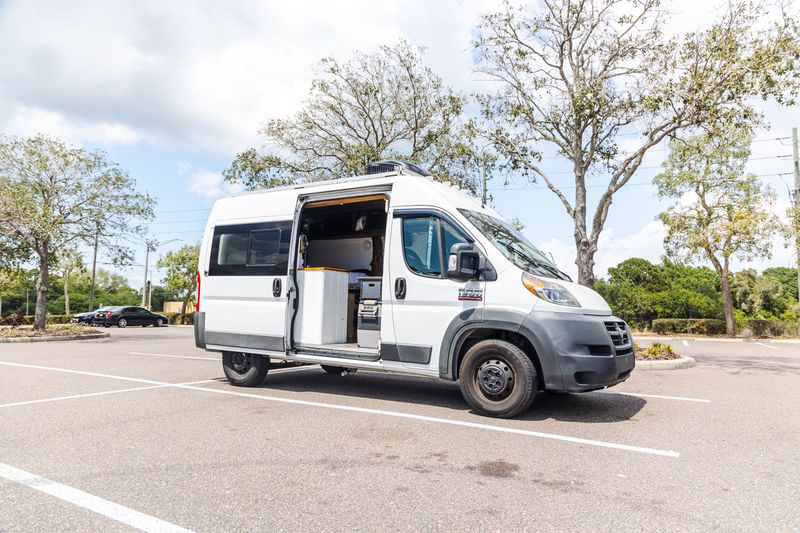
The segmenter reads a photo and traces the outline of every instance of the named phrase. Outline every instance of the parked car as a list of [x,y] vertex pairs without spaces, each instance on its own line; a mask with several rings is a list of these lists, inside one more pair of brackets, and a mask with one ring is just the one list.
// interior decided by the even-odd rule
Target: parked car
[[111,308],[108,306],[104,306],[95,310],[82,313],[78,313],[72,316],[71,321],[73,323],[84,323],[91,324],[95,316],[100,313],[106,311]]
[[92,325],[101,325],[105,327],[109,327],[113,325],[123,328],[127,326],[140,326],[145,327],[149,325],[159,327],[167,325],[168,321],[166,317],[152,312],[141,307],[133,307],[115,306],[107,309],[103,312],[97,314],[92,320]]

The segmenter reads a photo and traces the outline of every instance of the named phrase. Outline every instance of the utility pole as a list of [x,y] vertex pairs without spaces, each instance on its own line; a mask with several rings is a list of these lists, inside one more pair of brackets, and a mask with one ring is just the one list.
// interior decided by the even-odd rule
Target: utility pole
[[487,201],[487,187],[486,168],[486,164],[483,160],[481,165],[482,187],[482,202],[481,206],[485,208]]
[[28,316],[29,314],[29,291],[30,290],[26,289],[26,310],[25,315]]
[[793,171],[794,177],[794,196],[793,200],[794,210],[794,226],[797,258],[796,259],[798,290],[798,298],[800,301],[800,160],[798,144],[798,131],[795,126],[792,130]]
[[182,241],[182,239],[171,239],[163,242],[153,241],[145,241],[146,247],[146,255],[144,267],[144,281],[142,291],[142,299],[141,307],[150,308],[150,301],[148,295],[148,274],[149,252],[151,251],[155,252],[158,247],[174,242]]
[[89,300],[89,307],[88,311],[94,311],[94,306],[93,302],[94,298],[95,283],[96,271],[97,254],[99,237],[99,228],[98,228],[95,235],[93,256],[91,280]]
[[147,307],[147,291],[148,273],[148,269],[149,255],[151,244],[146,240],[146,255],[144,267],[144,279],[142,293],[141,307]]

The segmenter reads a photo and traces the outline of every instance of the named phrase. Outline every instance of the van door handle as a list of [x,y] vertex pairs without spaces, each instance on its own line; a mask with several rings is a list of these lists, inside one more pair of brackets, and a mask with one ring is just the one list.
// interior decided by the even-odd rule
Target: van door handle
[[282,291],[281,282],[280,278],[275,278],[273,281],[272,289],[272,293],[274,297],[278,297],[280,296]]
[[397,299],[404,299],[406,295],[406,279],[402,278],[396,278],[395,285],[395,295]]

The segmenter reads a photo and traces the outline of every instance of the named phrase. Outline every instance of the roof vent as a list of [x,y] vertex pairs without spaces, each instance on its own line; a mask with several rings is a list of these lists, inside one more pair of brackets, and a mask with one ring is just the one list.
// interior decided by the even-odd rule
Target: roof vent
[[428,177],[432,176],[431,173],[414,164],[405,161],[393,160],[383,160],[369,163],[367,167],[367,175],[398,171],[404,174],[415,175],[423,177]]

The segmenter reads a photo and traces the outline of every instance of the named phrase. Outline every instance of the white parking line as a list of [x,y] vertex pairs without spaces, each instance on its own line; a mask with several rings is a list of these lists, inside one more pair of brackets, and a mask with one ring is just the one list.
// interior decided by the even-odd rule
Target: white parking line
[[[120,389],[91,393],[64,396],[41,399],[2,404],[0,404],[0,408],[13,407],[58,401],[91,397],[138,391],[149,390],[170,387],[174,385],[153,385],[151,386],[130,388],[126,389]],[[209,379],[191,382],[181,383],[178,385],[193,385],[218,381],[213,379]]]
[[766,347],[770,349],[777,350],[778,348],[774,346],[769,345],[765,343],[759,342],[755,342],[753,343],[761,346]]
[[680,457],[678,452],[595,440],[507,427],[406,413],[336,404],[284,398],[248,393],[244,393],[226,390],[212,389],[194,386],[174,385],[178,388],[269,401],[347,411],[401,418],[465,427],[536,437],[600,447],[610,448],[675,458]]
[[70,486],[62,484],[0,462],[0,477],[20,484],[104,516],[121,523],[142,531],[151,532],[192,532],[187,529],[88,493]]
[[680,397],[660,395],[647,394],[605,390],[595,391],[606,394],[613,394],[649,398],[654,398],[659,399],[683,401],[703,403],[711,403],[711,400],[684,397]]
[[[678,452],[575,437],[465,421],[419,415],[408,413],[350,406],[346,405],[276,397],[218,389],[212,389],[190,385],[173,384],[164,382],[74,370],[6,362],[0,361],[0,365],[37,369],[77,374],[162,385],[175,388],[268,401],[336,410],[378,415],[422,421],[441,424],[487,430],[504,433],[508,433],[607,448],[674,458],[680,457]],[[298,369],[285,369],[283,372],[298,370]]]
[[186,359],[205,360],[218,362],[222,361],[220,357],[212,358],[213,357],[191,356],[180,355],[170,354],[150,353],[136,352],[128,352],[129,355],[135,355],[156,357],[173,358]]

